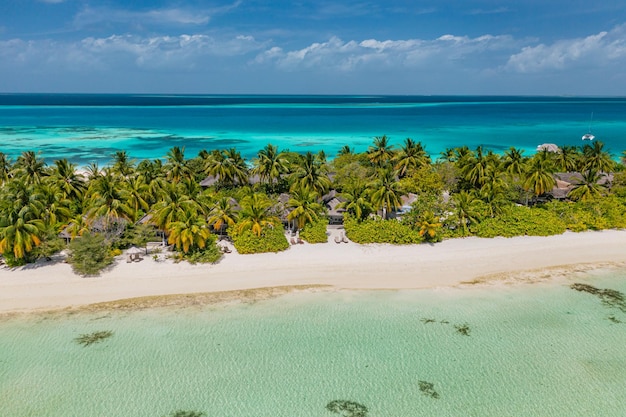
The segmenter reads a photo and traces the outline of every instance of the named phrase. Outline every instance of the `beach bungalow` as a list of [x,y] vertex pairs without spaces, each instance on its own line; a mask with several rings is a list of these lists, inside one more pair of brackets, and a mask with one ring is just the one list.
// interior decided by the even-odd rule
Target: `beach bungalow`
[[327,217],[330,225],[343,225],[343,217],[346,211],[344,208],[339,208],[337,207],[346,200],[338,194],[336,190],[333,189],[323,196],[322,197],[322,202],[327,210]]

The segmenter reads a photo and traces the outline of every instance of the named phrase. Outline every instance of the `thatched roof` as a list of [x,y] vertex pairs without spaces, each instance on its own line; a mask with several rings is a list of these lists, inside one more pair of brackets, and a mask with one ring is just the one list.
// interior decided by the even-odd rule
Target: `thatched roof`
[[[210,187],[216,185],[220,180],[220,179],[219,175],[215,176],[211,175],[209,176],[208,176],[199,183],[200,186],[205,187]],[[261,177],[257,174],[253,175],[248,177],[248,184],[253,185],[261,182]],[[239,182],[236,178],[234,183],[238,184]]]
[[133,255],[140,254],[145,252],[146,251],[133,245],[126,251],[127,253]]
[[545,143],[538,146],[537,147],[537,151],[543,151],[545,150],[549,152],[559,153],[560,152],[560,148],[555,144],[549,143]]

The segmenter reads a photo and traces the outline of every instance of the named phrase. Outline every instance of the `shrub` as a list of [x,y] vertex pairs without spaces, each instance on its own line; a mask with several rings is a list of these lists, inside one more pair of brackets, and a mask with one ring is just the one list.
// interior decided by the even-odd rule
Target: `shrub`
[[566,232],[566,223],[553,212],[549,210],[539,207],[512,206],[495,218],[486,218],[472,229],[478,237],[494,237],[499,236],[506,237],[521,236],[525,235],[534,236],[544,236],[560,234]]
[[414,244],[424,242],[418,231],[414,230],[409,226],[405,225],[394,219],[389,220],[375,219],[368,219],[360,222],[350,216],[346,216],[344,220],[344,227],[348,238],[354,242],[363,244],[368,243]]
[[301,238],[309,243],[327,243],[328,241],[327,231],[328,221],[327,219],[321,219],[314,223],[309,223],[301,230],[299,234]]
[[221,259],[223,255],[215,243],[215,241],[211,242],[207,242],[206,248],[200,249],[194,249],[186,253],[182,253],[182,258],[192,264],[199,263],[216,263]]
[[70,255],[68,260],[71,265],[74,272],[79,275],[86,276],[93,276],[97,275],[108,266],[112,264],[113,260],[109,244],[106,243],[103,235],[99,234],[92,234],[86,233],[81,237],[75,238],[70,244]]
[[235,247],[240,254],[246,254],[270,252],[277,252],[285,250],[289,247],[289,244],[282,228],[272,228],[268,227],[262,230],[261,236],[257,236],[249,230],[238,232],[234,230],[229,232]]

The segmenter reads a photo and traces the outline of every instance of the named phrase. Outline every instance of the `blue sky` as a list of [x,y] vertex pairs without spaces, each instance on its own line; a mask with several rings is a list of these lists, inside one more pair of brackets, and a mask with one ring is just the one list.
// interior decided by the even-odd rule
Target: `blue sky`
[[466,0],[367,1],[249,0],[217,1],[200,0],[0,0],[0,92],[58,92],[268,94],[435,94],[626,95],[626,2],[622,0],[526,0],[522,1]]

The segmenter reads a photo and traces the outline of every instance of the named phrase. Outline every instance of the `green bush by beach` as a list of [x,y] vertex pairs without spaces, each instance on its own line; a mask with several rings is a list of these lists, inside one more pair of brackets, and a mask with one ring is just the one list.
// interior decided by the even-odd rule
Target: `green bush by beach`
[[476,236],[490,238],[499,236],[504,237],[525,236],[546,236],[565,233],[566,229],[566,224],[556,214],[551,211],[540,208],[533,208],[522,206],[512,206],[504,210],[500,216],[492,218],[489,217],[484,219],[474,227],[474,232]]
[[237,231],[236,229],[229,232],[236,250],[241,254],[249,254],[271,252],[278,252],[286,250],[289,246],[289,245],[282,227],[277,227],[271,228],[270,227],[263,229],[259,237],[250,230]]
[[328,220],[324,219],[321,219],[316,222],[307,224],[300,232],[299,236],[304,240],[309,243],[313,244],[320,243],[324,243],[328,242],[327,229],[328,224]]
[[70,244],[70,254],[67,260],[71,265],[74,272],[79,275],[86,276],[94,276],[98,275],[106,268],[112,264],[114,258],[110,246],[105,240],[104,236],[100,234],[94,234],[86,233],[79,238],[73,240]]
[[422,243],[424,240],[418,231],[414,230],[410,227],[394,219],[388,220],[384,220],[379,218],[360,221],[348,216],[344,220],[344,227],[346,231],[346,236],[352,241],[358,243],[380,243],[403,244],[413,244]]

